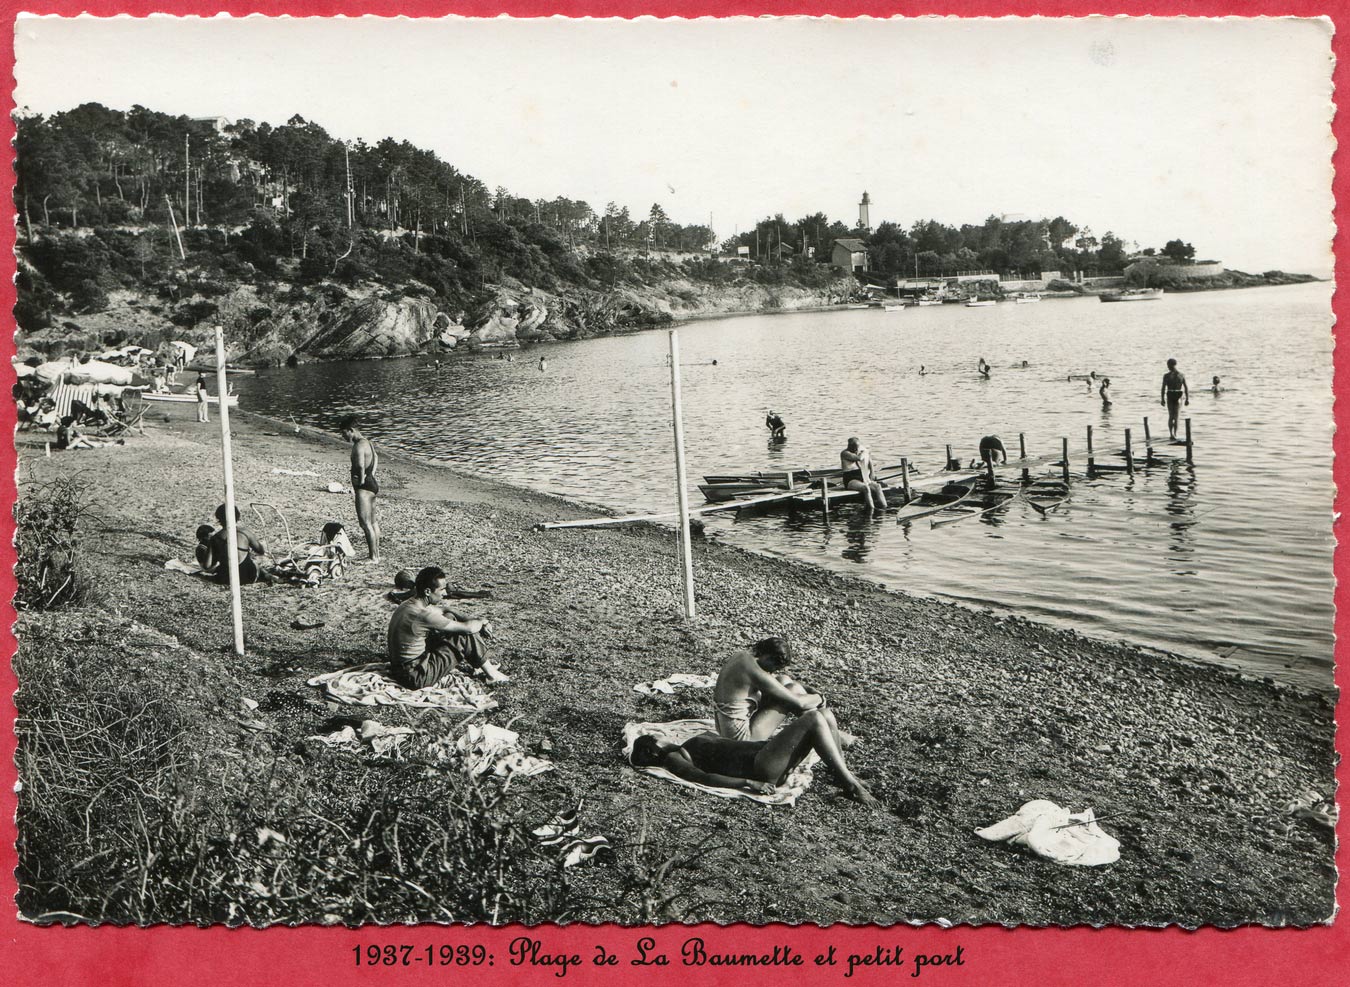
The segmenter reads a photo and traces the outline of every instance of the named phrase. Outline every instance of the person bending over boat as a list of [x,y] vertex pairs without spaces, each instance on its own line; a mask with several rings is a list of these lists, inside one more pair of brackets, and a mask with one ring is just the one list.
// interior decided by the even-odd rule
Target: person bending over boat
[[[732,740],[765,740],[772,736],[787,718],[826,707],[824,697],[809,691],[786,673],[791,657],[791,647],[785,639],[776,636],[760,640],[748,650],[739,650],[727,658],[720,669],[713,695],[715,725],[719,735]],[[850,746],[857,738],[841,732],[842,746]],[[838,730],[830,713],[831,723]]]
[[1188,385],[1184,376],[1177,368],[1177,360],[1170,357],[1167,361],[1168,369],[1162,380],[1160,395],[1160,403],[1168,408],[1168,424],[1170,437],[1174,442],[1177,438],[1177,430],[1181,404],[1189,405]]
[[745,791],[757,794],[771,794],[810,751],[815,751],[838,776],[847,795],[871,807],[880,804],[848,767],[830,716],[824,709],[814,709],[805,713],[769,740],[731,740],[712,733],[699,734],[679,746],[663,743],[650,734],[639,735],[634,742],[630,763],[638,767],[661,767],[682,779],[707,786]]
[[351,443],[351,476],[355,499],[356,514],[368,545],[369,559],[372,563],[380,563],[380,543],[381,533],[376,510],[376,497],[380,489],[376,474],[378,467],[378,456],[370,440],[362,435],[356,416],[347,416],[342,422],[340,428],[342,436]]
[[857,437],[849,437],[845,451],[841,451],[840,462],[846,489],[862,492],[864,503],[872,510],[885,509],[887,505],[884,488],[876,478],[869,450],[861,446]]
[[995,464],[1006,463],[1008,459],[1006,449],[1000,438],[995,435],[987,435],[979,441],[979,454],[982,462]]
[[[213,531],[209,525],[201,525],[196,530],[197,544],[195,558],[201,568],[207,572],[214,583],[229,585],[229,543],[226,525],[226,504],[220,504],[214,513],[220,528]],[[236,545],[240,586],[260,582],[269,584],[274,581],[264,566],[258,563],[267,556],[267,546],[250,529],[240,524],[241,514],[237,506],[234,511]]]
[[393,678],[407,688],[418,689],[437,684],[457,668],[460,661],[496,682],[510,681],[489,658],[486,638],[491,632],[491,623],[486,619],[467,616],[456,611],[445,602],[447,577],[445,571],[435,565],[422,568],[415,578],[411,597],[398,606],[388,625],[387,636],[387,652]]
[[785,423],[781,417],[771,409],[766,416],[765,423],[766,427],[771,433],[771,439],[778,440],[785,438]]

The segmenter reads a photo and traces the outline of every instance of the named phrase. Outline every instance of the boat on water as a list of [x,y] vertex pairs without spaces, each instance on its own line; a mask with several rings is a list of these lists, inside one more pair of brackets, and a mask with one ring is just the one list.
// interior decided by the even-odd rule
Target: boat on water
[[902,303],[897,301],[895,302],[887,301],[889,302],[883,302],[882,307],[883,311],[888,312],[903,312],[906,306]]
[[935,306],[943,304],[943,299],[936,296],[920,296],[917,300],[917,306],[922,307]]
[[851,303],[846,306],[851,310],[864,310],[870,307],[870,305],[866,303]]
[[957,507],[967,501],[974,494],[975,484],[973,478],[965,482],[952,481],[938,491],[924,492],[917,495],[897,511],[896,520],[898,524],[906,524]]
[[1038,303],[1042,300],[1040,295],[1036,293],[1024,293],[1016,296],[1014,300],[1016,304],[1029,304]]
[[983,299],[973,298],[965,301],[965,307],[994,307],[997,303],[991,299]]
[[1159,299],[1164,295],[1164,288],[1130,288],[1119,291],[1112,291],[1104,292],[1099,295],[1099,300],[1104,303],[1113,302],[1130,302]]
[[[167,393],[144,391],[141,396],[144,401],[156,403],[196,405],[197,401],[195,394],[175,393]],[[232,408],[238,406],[238,395],[230,394],[227,398],[227,406]],[[207,401],[208,405],[219,405],[220,399],[215,395],[208,395]]]

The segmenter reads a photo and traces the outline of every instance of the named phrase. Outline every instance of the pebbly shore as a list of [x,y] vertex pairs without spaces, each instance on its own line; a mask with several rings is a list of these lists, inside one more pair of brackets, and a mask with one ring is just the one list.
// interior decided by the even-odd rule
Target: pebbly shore
[[[537,532],[537,523],[593,515],[593,508],[384,454],[380,506],[386,557],[317,588],[250,586],[243,591],[247,655],[233,656],[227,590],[163,569],[166,558],[191,558],[194,530],[221,500],[219,427],[196,425],[185,412],[114,448],[44,455],[42,441],[19,435],[19,493],[78,470],[95,498],[86,552],[105,596],[97,611],[20,616],[19,640],[86,639],[101,661],[122,663],[144,690],[185,706],[200,725],[203,760],[305,773],[321,757],[303,743],[325,711],[281,717],[264,701],[247,730],[237,726],[241,698],[319,698],[304,680],[318,673],[378,658],[392,606],[385,597],[396,571],[439,563],[455,583],[492,592],[462,607],[493,619],[498,657],[513,681],[492,690],[501,707],[488,716],[555,763],[555,771],[520,783],[560,807],[584,797],[587,825],[621,844],[638,830],[709,834],[709,849],[679,863],[684,901],[670,916],[689,921],[893,923],[899,921],[1162,925],[1310,924],[1330,920],[1334,907],[1333,833],[1289,806],[1334,795],[1334,698],[1023,620],[900,594],[803,564],[700,541],[695,546],[699,617],[681,616],[677,547],[671,532],[651,526]],[[623,723],[710,715],[708,692],[646,697],[632,686],[680,672],[712,673],[727,652],[773,633],[795,643],[794,673],[828,697],[842,724],[862,737],[849,762],[883,804],[875,811],[845,799],[826,769],[792,810],[708,797],[636,773],[619,756]],[[282,512],[296,541],[310,538],[330,519],[342,520],[363,550],[349,494],[328,493],[327,484],[348,482],[347,448],[335,438],[241,414],[234,418],[234,473],[240,505],[265,504]],[[1037,797],[1095,811],[1122,846],[1120,861],[1103,869],[1062,867],[972,834]],[[577,887],[601,901],[614,869],[600,862],[579,872]],[[381,707],[370,715],[419,726],[434,715]],[[286,542],[275,512],[265,507],[262,533],[274,544]],[[588,922],[625,917],[582,912]]]

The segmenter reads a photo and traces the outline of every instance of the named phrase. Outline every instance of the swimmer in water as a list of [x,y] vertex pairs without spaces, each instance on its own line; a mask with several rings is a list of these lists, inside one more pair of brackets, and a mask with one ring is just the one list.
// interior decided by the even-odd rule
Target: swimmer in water
[[1107,377],[1102,377],[1099,392],[1102,402],[1103,409],[1107,409],[1111,407],[1112,403],[1108,393],[1110,386],[1110,379]]
[[918,374],[922,376],[927,374],[926,367],[925,365],[921,365],[919,369]]
[[1212,392],[1215,396],[1219,394],[1225,389],[1220,386],[1220,377],[1215,375],[1212,379]]
[[977,370],[980,375],[986,379],[990,378],[991,366],[981,357],[977,366]]

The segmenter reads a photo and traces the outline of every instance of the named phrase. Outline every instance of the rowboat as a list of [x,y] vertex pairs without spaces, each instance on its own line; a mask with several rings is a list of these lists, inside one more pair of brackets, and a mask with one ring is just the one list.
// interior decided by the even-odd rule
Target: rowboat
[[900,509],[896,518],[898,524],[907,524],[917,520],[960,505],[968,499],[974,491],[974,482],[951,482],[939,491],[921,493]]
[[[197,404],[196,394],[172,393],[159,393],[146,391],[142,393],[142,399],[148,402],[178,404]],[[234,407],[238,406],[238,396],[230,393],[227,397],[227,407]],[[208,405],[219,405],[219,397],[214,395],[208,395],[207,400]]]
[[[760,471],[738,474],[706,475],[699,488],[709,502],[717,503],[730,501],[744,497],[755,497],[777,490],[787,490],[789,471],[792,478],[792,486],[806,486],[826,481],[844,493],[843,475],[856,470],[837,468],[801,469],[777,471]],[[879,478],[888,479],[898,475],[902,468],[899,464],[889,466],[875,467],[874,471]],[[911,466],[910,473],[917,471]]]
[[1041,300],[1041,295],[1032,293],[1033,294],[1021,294],[1016,296],[1014,300],[1016,304],[1026,304],[1039,303]]
[[884,302],[882,306],[883,311],[895,313],[896,312],[903,312],[906,306],[899,302]]
[[1164,288],[1133,288],[1115,292],[1104,292],[1098,296],[1101,302],[1128,302],[1159,299],[1164,295]]
[[984,507],[974,506],[957,508],[953,516],[941,518],[935,518],[930,521],[930,527],[934,528],[975,517],[982,517],[1006,507],[1014,500],[1021,496],[1020,491],[984,491],[981,496],[984,501],[993,501],[993,503],[986,503]]
[[1043,516],[1056,509],[1068,500],[1070,495],[1068,487],[1061,482],[1051,482],[1034,484],[1024,490],[1024,497],[1027,501],[1037,512]]
[[970,299],[965,302],[965,307],[993,307],[997,303],[993,300],[985,299]]

